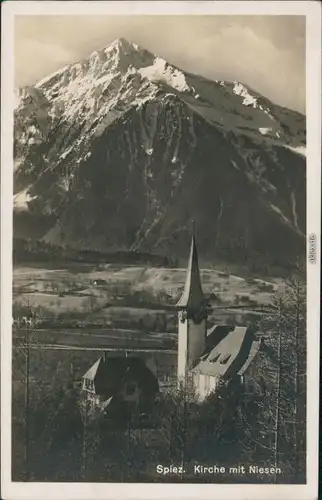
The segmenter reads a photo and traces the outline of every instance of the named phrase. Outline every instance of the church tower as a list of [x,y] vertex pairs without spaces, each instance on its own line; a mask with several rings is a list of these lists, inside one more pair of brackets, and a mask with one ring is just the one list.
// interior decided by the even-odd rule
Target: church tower
[[193,230],[189,260],[185,285],[183,293],[176,306],[178,309],[178,359],[177,374],[179,382],[186,379],[186,375],[188,371],[195,363],[205,349],[207,326],[207,315],[206,302],[202,290],[195,237],[194,226],[193,224]]

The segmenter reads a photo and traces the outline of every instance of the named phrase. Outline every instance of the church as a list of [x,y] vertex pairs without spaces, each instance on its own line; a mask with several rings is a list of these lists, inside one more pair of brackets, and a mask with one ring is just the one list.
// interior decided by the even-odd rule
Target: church
[[259,351],[261,343],[256,337],[254,331],[251,327],[241,326],[216,325],[208,328],[207,320],[209,308],[202,289],[195,234],[193,232],[185,286],[181,297],[176,306],[178,310],[178,348],[177,375],[178,385],[188,391],[193,391],[201,402],[222,384],[236,383],[244,388],[249,367]]
[[[246,388],[248,371],[262,344],[256,337],[253,328],[245,326],[208,325],[209,307],[202,288],[195,235],[193,230],[186,280],[182,295],[175,307],[178,312],[178,347],[176,372],[173,384],[184,390],[186,395],[192,394],[201,402],[221,385],[237,384],[239,391]],[[145,359],[142,354],[129,350],[122,354],[112,355],[105,352],[103,357],[99,358],[83,377],[82,389],[94,405],[110,412],[113,405],[117,408],[124,403],[130,403],[142,408],[149,407],[160,390],[159,381],[149,358]]]

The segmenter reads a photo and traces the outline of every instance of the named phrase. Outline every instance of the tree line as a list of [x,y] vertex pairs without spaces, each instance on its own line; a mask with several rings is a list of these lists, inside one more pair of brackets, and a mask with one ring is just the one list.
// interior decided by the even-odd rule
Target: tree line
[[146,252],[126,250],[106,251],[93,248],[83,248],[79,249],[68,246],[49,243],[42,240],[36,240],[24,238],[14,238],[13,243],[13,263],[31,262],[35,261],[40,262],[59,262],[66,261],[84,263],[94,263],[92,264],[102,263],[144,264],[163,267],[177,267],[178,259],[172,256],[165,256]]

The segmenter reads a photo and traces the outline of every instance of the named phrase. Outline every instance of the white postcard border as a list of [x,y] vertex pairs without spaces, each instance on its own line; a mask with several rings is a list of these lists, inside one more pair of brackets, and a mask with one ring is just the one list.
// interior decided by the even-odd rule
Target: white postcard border
[[[312,500],[317,498],[318,470],[319,362],[320,339],[319,335],[320,313],[319,297],[320,285],[321,158],[321,7],[318,2],[310,1],[242,1],[228,2],[197,1],[77,2],[53,2],[13,1],[2,4],[2,26],[1,133],[1,376],[1,474],[2,498],[7,500],[64,499],[124,499],[153,500],[170,498],[183,499],[228,499],[249,500],[253,499],[300,500]],[[13,39],[15,15],[112,15],[255,15],[305,15],[307,19],[306,71],[307,123],[307,234],[315,234],[317,243],[316,264],[307,264],[307,299],[308,309],[307,322],[308,344],[307,367],[307,485],[240,485],[218,484],[84,483],[20,483],[11,481],[11,347],[12,269],[13,152],[14,62]]]

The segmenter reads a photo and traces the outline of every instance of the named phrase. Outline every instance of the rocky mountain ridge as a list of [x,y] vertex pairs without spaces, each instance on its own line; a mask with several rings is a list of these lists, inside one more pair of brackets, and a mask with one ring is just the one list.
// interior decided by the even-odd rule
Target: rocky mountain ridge
[[305,117],[299,113],[273,104],[267,99],[239,82],[212,81],[183,71],[154,54],[123,39],[118,39],[107,47],[94,52],[85,60],[65,67],[29,88],[20,89],[15,113],[15,230],[18,235],[24,226],[25,233],[52,242],[105,249],[130,249],[185,254],[189,235],[191,218],[196,219],[202,255],[207,256],[223,255],[233,259],[249,259],[255,254],[286,260],[294,258],[303,251],[305,228]]

